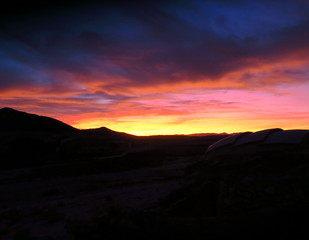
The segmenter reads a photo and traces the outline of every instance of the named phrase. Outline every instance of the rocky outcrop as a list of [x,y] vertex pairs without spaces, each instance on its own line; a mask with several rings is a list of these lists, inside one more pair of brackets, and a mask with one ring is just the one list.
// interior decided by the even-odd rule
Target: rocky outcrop
[[[253,133],[243,133],[225,138],[215,143],[208,148],[205,158],[196,164],[190,166],[188,171],[192,179],[194,177],[194,183],[190,186],[176,193],[178,199],[182,198],[181,205],[189,205],[185,207],[190,209],[190,206],[196,209],[196,214],[203,212],[203,209],[212,209],[208,214],[206,210],[205,215],[219,215],[243,213],[292,204],[304,204],[309,203],[309,166],[308,137],[309,130],[294,130],[284,131],[280,129],[272,129]],[[189,210],[190,214],[195,214],[194,211]]]

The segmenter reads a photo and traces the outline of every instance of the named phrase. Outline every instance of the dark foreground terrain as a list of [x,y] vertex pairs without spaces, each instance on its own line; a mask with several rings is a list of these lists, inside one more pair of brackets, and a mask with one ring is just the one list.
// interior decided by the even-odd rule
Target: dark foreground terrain
[[[105,128],[81,131],[51,119],[43,119],[35,115],[29,116],[11,109],[0,109],[0,122],[10,127],[1,129],[0,204],[0,239],[73,239],[235,239],[309,239],[309,155],[305,147],[278,151],[265,154],[244,154],[232,155],[227,151],[225,155],[210,159],[206,152],[208,146],[227,136],[224,135],[194,136],[166,136],[138,137],[112,131]],[[23,119],[27,124],[16,127]]]
[[[187,176],[186,167],[201,160],[203,154],[194,155],[189,143],[186,150],[183,144],[180,152],[187,150],[188,154],[180,155],[175,150],[170,152],[166,149],[159,149],[156,140],[147,140],[147,144],[153,146],[144,150],[117,155],[105,156],[100,158],[96,157],[88,161],[84,157],[73,162],[71,158],[67,161],[37,165],[29,167],[4,169],[0,173],[0,233],[1,239],[112,239],[116,236],[120,239],[128,239],[128,235],[136,235],[144,239],[145,235],[152,234],[148,238],[154,237],[152,231],[162,234],[172,234],[178,226],[173,226],[166,232],[167,224],[161,221],[171,221],[161,207],[159,203],[171,193],[192,183],[193,179]],[[205,146],[207,137],[197,137]],[[169,145],[173,142],[178,141],[168,139]],[[197,146],[192,147],[195,151]]]

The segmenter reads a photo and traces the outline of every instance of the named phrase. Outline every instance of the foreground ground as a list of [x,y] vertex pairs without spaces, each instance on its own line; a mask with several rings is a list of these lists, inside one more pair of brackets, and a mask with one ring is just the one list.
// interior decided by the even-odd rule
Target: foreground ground
[[[50,240],[83,240],[120,239],[151,240],[164,239],[175,240],[190,239],[194,240],[207,239],[309,239],[309,135],[301,141],[293,145],[263,147],[264,140],[237,148],[219,148],[211,155],[205,152],[208,146],[227,136],[222,134],[187,136],[161,136],[139,137],[117,132],[104,128],[85,130],[78,130],[56,120],[10,109],[0,109],[0,156],[0,240],[27,240],[43,239]],[[294,131],[294,138],[300,131]],[[254,136],[262,136],[260,132]],[[262,151],[247,151],[256,149]]]
[[[0,173],[0,239],[27,240],[42,239],[54,240],[67,239],[71,240],[128,239],[167,239],[171,240],[184,239],[309,239],[309,154],[306,148],[273,152],[265,154],[249,154],[228,155],[212,160],[205,155],[205,148],[224,136],[193,137],[177,136],[130,139],[123,142],[109,142],[100,137],[96,138],[82,135],[78,135],[61,145],[61,152],[57,151],[57,136],[45,144],[54,148],[36,149],[38,139],[33,140],[33,133],[31,137],[22,135],[22,141],[15,141],[19,135],[9,140],[2,138],[4,143],[9,142],[11,147],[5,152],[8,159],[15,160],[14,164],[6,163]],[[44,153],[46,157],[43,163],[37,162]],[[31,161],[31,156],[37,156],[37,161]],[[94,140],[88,145],[83,145],[90,140]],[[22,167],[12,167],[22,163]],[[31,163],[26,168],[23,163]],[[100,146],[109,146],[105,150]]]
[[0,233],[1,239],[67,239],[72,237],[68,227],[70,222],[75,221],[86,221],[107,215],[113,209],[135,209],[149,211],[156,208],[156,204],[170,193],[188,184],[191,181],[184,177],[184,170],[186,166],[197,160],[192,157],[178,157],[162,166],[132,170],[71,177],[64,176],[50,177],[38,176],[32,168],[2,171],[0,174],[0,204],[1,224]]

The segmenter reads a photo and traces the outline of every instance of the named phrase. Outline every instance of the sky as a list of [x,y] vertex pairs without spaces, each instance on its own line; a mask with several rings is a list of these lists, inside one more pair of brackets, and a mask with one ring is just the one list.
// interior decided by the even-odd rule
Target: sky
[[12,1],[0,10],[0,107],[9,107],[24,111],[55,118],[80,129],[95,128],[104,126],[113,130],[139,135],[209,133],[253,131],[269,128],[298,129],[309,129],[309,0],[201,0],[111,1],[76,1],[26,1],[22,3]]

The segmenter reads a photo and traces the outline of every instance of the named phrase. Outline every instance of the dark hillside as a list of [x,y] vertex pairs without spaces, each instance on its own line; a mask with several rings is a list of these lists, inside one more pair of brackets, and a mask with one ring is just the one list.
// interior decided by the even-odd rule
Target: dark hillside
[[125,133],[114,131],[108,128],[104,127],[100,127],[100,128],[89,129],[81,130],[80,129],[81,133],[90,135],[94,136],[98,136],[103,137],[103,136],[109,138],[133,138],[136,136]]
[[2,108],[0,111],[0,131],[3,132],[61,132],[73,132],[78,130],[62,122],[52,118],[37,115],[19,111],[9,108]]
[[128,134],[116,132],[104,127],[98,129],[82,130],[77,129],[58,120],[52,118],[19,111],[9,108],[2,108],[0,111],[0,146],[1,162],[0,169],[6,169],[35,166],[39,166],[47,164],[75,162],[82,161],[91,161],[98,158],[122,154],[128,151],[129,143],[135,137]]
[[2,159],[0,169],[6,169],[57,164],[62,164],[63,171],[58,171],[68,175],[79,175],[88,174],[85,169],[93,169],[92,172],[102,172],[116,170],[122,170],[150,166],[159,165],[180,157],[193,157],[204,154],[207,147],[216,141],[224,137],[224,135],[198,136],[173,135],[169,136],[158,136],[140,137],[121,132],[114,131],[105,127],[95,129],[79,130],[55,119],[19,111],[9,108],[0,109],[0,152]]

